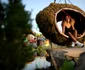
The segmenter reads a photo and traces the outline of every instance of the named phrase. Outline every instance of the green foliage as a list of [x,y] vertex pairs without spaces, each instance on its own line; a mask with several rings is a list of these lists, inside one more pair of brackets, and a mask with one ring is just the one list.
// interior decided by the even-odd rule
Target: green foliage
[[4,42],[4,43],[0,45],[0,70],[3,70],[1,69],[6,70],[19,70],[24,67],[24,66],[26,62],[26,58],[23,52],[24,51],[21,46],[21,44],[18,44],[16,45],[12,43],[8,43]]
[[2,24],[4,20],[4,8],[2,3],[0,1],[0,42],[4,36],[4,32],[2,31],[4,31],[2,27],[3,24]]
[[34,55],[33,47],[31,45],[29,46],[24,46],[23,50],[24,48],[24,54],[26,58],[26,62],[30,62],[30,61],[34,60],[33,54]]
[[19,44],[9,43],[5,41],[2,43],[0,43],[0,70],[3,70],[1,69],[6,70],[20,70],[24,67],[26,63],[31,61],[34,60],[33,53],[34,55],[34,52],[32,46],[22,46],[22,45],[20,42]]
[[5,26],[6,36],[9,41],[13,41],[16,37],[16,40],[18,38],[22,38],[23,34],[28,33],[29,33],[29,32],[31,29],[31,23],[32,21],[31,16],[31,12],[25,11],[24,8],[26,6],[22,5],[21,1],[20,3],[21,0],[18,1],[14,0],[14,2],[11,2],[11,0],[9,0],[9,3],[6,8],[6,13]]
[[[3,8],[3,4],[0,2],[0,23],[3,21],[4,18],[4,8]],[[0,24],[1,25],[1,24]]]
[[44,46],[38,46],[35,51],[36,51],[39,56],[43,54],[45,54],[46,50],[45,48],[44,50]]
[[[0,70],[21,70],[25,65],[28,60],[29,62],[29,59],[31,59],[33,55],[32,48],[28,48],[24,46],[23,45],[23,34],[27,34],[27,33],[31,32],[31,25],[32,21],[31,16],[31,12],[25,11],[24,8],[25,7],[21,2],[21,0],[9,0],[8,4],[4,4],[4,12],[5,12],[4,15],[1,13],[3,10],[3,9],[0,8],[0,15],[3,15],[2,17],[4,17],[5,15],[4,22],[1,22],[1,19],[0,22]],[[5,28],[3,29],[2,30],[1,25],[4,25]]]
[[74,62],[73,61],[65,60],[63,65],[60,70],[74,70]]

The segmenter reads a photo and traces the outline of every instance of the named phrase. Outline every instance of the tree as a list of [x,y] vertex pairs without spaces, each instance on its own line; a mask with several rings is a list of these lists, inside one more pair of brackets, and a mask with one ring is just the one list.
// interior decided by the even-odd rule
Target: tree
[[31,29],[31,25],[32,27],[31,23],[32,21],[31,16],[31,12],[25,11],[24,8],[26,6],[22,5],[21,0],[9,0],[9,3],[7,7],[6,18],[6,24],[5,22],[6,28],[6,34],[7,40],[12,41],[16,40],[15,39],[21,38],[24,36],[22,35],[30,31]]
[[[5,16],[4,21],[2,24],[4,27],[4,29],[2,29],[2,33],[0,30],[0,35],[3,34],[2,36],[3,36],[2,40],[0,36],[0,70],[19,70],[24,67],[25,64],[27,60],[27,56],[25,56],[29,54],[27,53],[29,50],[32,51],[32,49],[29,49],[27,52],[26,47],[23,46],[23,37],[24,39],[23,34],[25,34],[31,32],[31,28],[32,24],[31,26],[32,21],[31,16],[31,12],[27,11],[25,11],[24,7],[25,7],[21,2],[21,0],[9,0],[8,3],[9,4],[4,4],[4,6],[3,6],[5,13],[4,11]],[[0,7],[0,12],[2,11]],[[1,12],[0,15],[2,15]],[[5,40],[4,38],[5,36]]]
[[0,1],[0,43],[4,36],[3,30],[4,32],[3,27],[3,23],[2,25],[4,18],[4,10],[3,5]]

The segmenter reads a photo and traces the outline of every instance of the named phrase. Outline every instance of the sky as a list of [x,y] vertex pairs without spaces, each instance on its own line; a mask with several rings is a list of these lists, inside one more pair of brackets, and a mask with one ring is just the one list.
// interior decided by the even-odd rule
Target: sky
[[[42,10],[50,4],[51,3],[55,1],[53,0],[22,0],[22,2],[25,6],[25,10],[30,11],[32,11],[31,19],[32,17],[34,19],[32,23],[33,27],[32,29],[34,32],[38,32],[39,34],[39,29],[37,28],[36,21],[35,20],[36,16],[39,12],[40,11]],[[84,12],[85,10],[85,0],[70,0],[70,1],[70,2],[69,1],[69,0],[67,0],[66,1],[68,3],[69,3],[71,2],[72,4],[77,6],[83,10]],[[60,1],[60,3],[65,3],[65,1],[66,0],[56,0],[56,4],[57,3]],[[7,0],[2,0],[3,2],[7,2]]]

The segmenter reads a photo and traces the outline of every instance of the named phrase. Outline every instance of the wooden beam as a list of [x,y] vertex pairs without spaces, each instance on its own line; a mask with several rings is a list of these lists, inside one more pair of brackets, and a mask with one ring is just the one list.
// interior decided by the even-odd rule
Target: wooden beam
[[59,70],[57,63],[56,63],[54,58],[52,54],[53,53],[50,53],[51,59],[54,66],[55,70]]

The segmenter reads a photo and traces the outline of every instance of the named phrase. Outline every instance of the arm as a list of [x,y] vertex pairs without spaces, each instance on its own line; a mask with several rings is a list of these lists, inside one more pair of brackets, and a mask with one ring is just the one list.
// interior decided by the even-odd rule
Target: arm
[[65,24],[66,23],[62,22],[62,33],[65,33]]
[[75,20],[73,19],[71,19],[71,25],[73,30],[75,30],[74,23],[75,25]]
[[75,28],[73,24],[72,25],[72,29],[75,30]]
[[65,32],[65,22],[62,22],[62,30],[61,34],[67,38],[68,38],[70,37],[64,34]]

